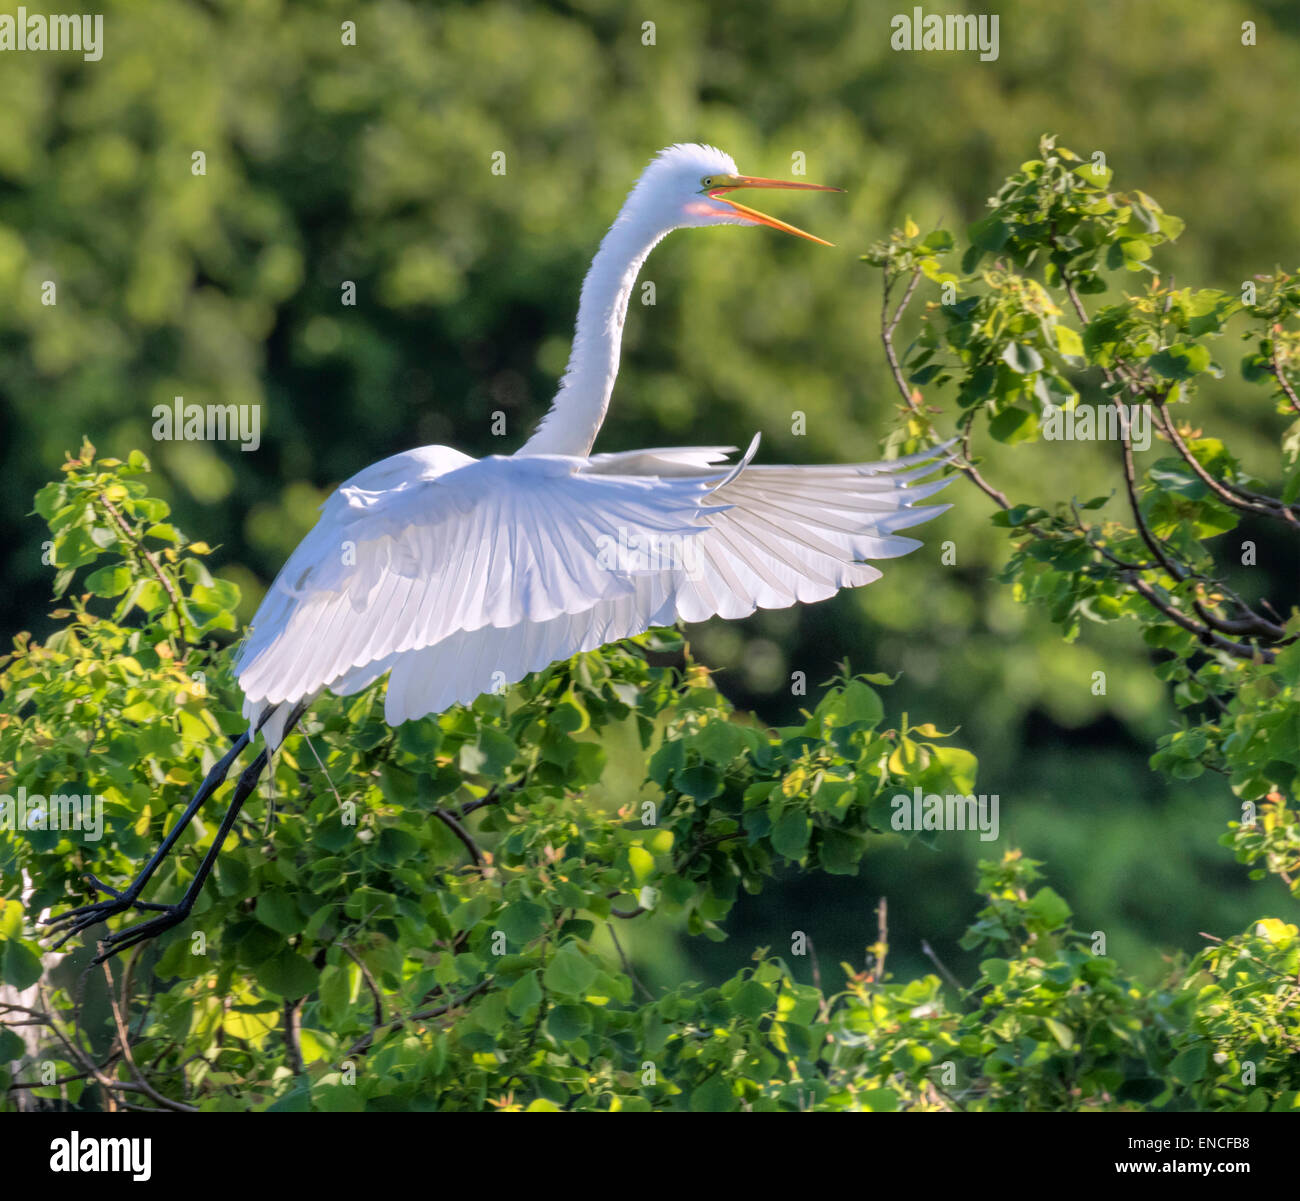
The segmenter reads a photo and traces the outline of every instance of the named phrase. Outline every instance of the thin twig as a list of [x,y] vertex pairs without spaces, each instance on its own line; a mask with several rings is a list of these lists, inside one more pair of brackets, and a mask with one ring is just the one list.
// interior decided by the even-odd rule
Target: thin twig
[[[820,994],[822,990],[822,986],[819,959],[816,952],[814,940],[810,935],[806,935],[809,952],[813,982],[814,986]],[[823,1009],[825,1005],[824,999],[822,1003]]]
[[129,548],[146,562],[167,594],[178,623],[178,635],[182,642],[187,641],[185,622],[181,600],[173,584],[162,569],[153,553],[144,547],[122,515],[103,493],[98,493],[97,498],[123,534]]
[[1253,660],[1257,657],[1264,662],[1273,663],[1277,657],[1273,651],[1228,639],[1218,635],[1161,600],[1153,587],[1134,573],[1125,573],[1128,581],[1147,601],[1173,622],[1194,635],[1204,644],[1222,650],[1238,658]]
[[295,1076],[303,1072],[303,1064],[300,1040],[301,1029],[300,1020],[303,998],[293,1001],[286,1000],[283,1007],[284,1039],[287,1065]]
[[1239,511],[1256,515],[1273,517],[1293,525],[1297,524],[1296,509],[1273,498],[1218,480],[1196,458],[1186,444],[1167,411],[1164,397],[1157,395],[1151,398],[1150,393],[1143,393],[1154,401],[1157,419],[1161,430],[1193,472],[1224,504]]
[[877,939],[875,955],[875,964],[872,970],[872,976],[875,984],[883,984],[885,977],[885,966],[888,949],[888,921],[887,898],[881,897],[876,910],[877,920]]
[[988,483],[973,463],[971,456],[971,434],[973,423],[973,415],[965,424],[962,436],[962,452],[965,462],[954,464],[979,488],[1004,510],[1011,507],[1010,502],[1005,494]]
[[200,1112],[197,1108],[171,1099],[156,1091],[145,1079],[134,1059],[132,1052],[128,1033],[116,995],[112,973],[108,961],[102,964],[106,981],[109,1000],[123,1057],[131,1070],[138,1086],[138,1091],[142,1092],[157,1104],[175,1112],[195,1113]]
[[923,939],[921,943],[921,949],[926,956],[938,969],[948,983],[960,993],[965,993],[965,989],[950,970],[942,962],[927,941]]
[[468,802],[460,807],[458,814],[459,818],[463,819],[476,810],[502,801],[506,795],[520,790],[527,783],[527,774],[509,785],[503,790],[500,785],[495,785],[481,798]]
[[304,731],[300,731],[328,784],[340,807],[343,803],[339,792],[328,772],[309,735]]
[[[117,1110],[118,1101],[113,1090],[118,1084],[105,1075],[102,1070],[73,1040],[68,1037],[55,1021],[51,1018],[49,1027],[75,1061],[90,1073],[105,1092],[104,1100],[110,1111]],[[37,988],[41,1002],[47,1010],[51,1008],[42,982],[38,981]]]
[[384,1025],[384,1014],[382,998],[382,993],[369,968],[346,940],[340,940],[340,947],[351,957],[358,967],[363,979],[372,995],[374,1006],[374,1016],[373,1027],[378,1027]]
[[[630,919],[644,914],[647,910],[645,906],[638,905],[634,910],[620,910],[611,906],[610,912],[612,916],[624,919]],[[615,890],[606,894],[606,898],[611,900],[621,895],[620,890]]]
[[646,999],[652,1002],[656,999],[641,981],[633,969],[622,947],[612,922],[605,924],[622,963],[625,973]]
[[[889,300],[894,281],[885,269],[881,310],[880,335],[888,363],[898,391],[912,413],[924,417],[924,411],[904,378],[893,340],[894,334],[922,274],[919,270],[914,272],[901,299],[891,316],[889,310]],[[970,449],[971,421],[967,420],[964,428],[962,442],[963,463],[954,461],[952,465],[963,472],[982,491],[1003,509],[1010,508],[1010,502],[1005,494],[988,483],[973,463]]]
[[464,1004],[490,987],[493,981],[489,977],[461,995],[431,1009],[417,1012],[405,1017],[400,1017],[370,1031],[354,1043],[346,1053],[345,1058],[365,1051],[374,1041],[380,1029],[399,1029],[409,1024],[442,1016]]
[[[1133,570],[1123,573],[1135,589],[1169,619],[1195,635],[1206,645],[1212,645],[1237,657],[1253,658],[1259,653],[1267,662],[1273,659],[1273,653],[1221,637],[1220,633],[1256,633],[1275,639],[1285,632],[1242,605],[1251,616],[1241,622],[1230,622],[1211,613],[1195,599],[1192,604],[1203,620],[1199,623],[1159,599],[1154,589]],[[1174,562],[1151,532],[1142,513],[1136,485],[1136,471],[1126,412],[1116,390],[1111,396],[1120,413],[1121,451],[1126,492],[1138,534],[1160,566],[1176,581],[1183,582],[1192,577],[1211,583],[1202,574],[1194,573]],[[1253,513],[1266,512],[1259,504],[1238,498],[1205,470],[1182,441],[1163,407],[1164,397],[1156,397],[1156,416],[1162,430],[1201,479],[1229,505]],[[1132,393],[1146,394],[1141,384],[1123,364],[1116,364],[1116,372],[1102,368],[1106,381],[1114,386],[1118,375],[1123,373]],[[1081,323],[1086,326],[1090,321],[1071,280],[1063,276],[1067,295]]]
[[481,867],[483,862],[483,856],[476,842],[468,832],[451,814],[441,809],[434,809],[433,814],[445,824],[462,843],[468,851],[475,865]]
[[[1279,355],[1278,341],[1276,337],[1272,340],[1271,365],[1273,374],[1294,412],[1300,413],[1300,400],[1280,364]],[[1275,327],[1275,333],[1280,333],[1280,327]]]
[[914,272],[892,316],[889,312],[889,298],[893,282],[886,267],[884,291],[881,309],[881,337],[889,366],[901,395],[913,412],[921,412],[907,385],[893,343],[893,336],[922,274],[919,268]]

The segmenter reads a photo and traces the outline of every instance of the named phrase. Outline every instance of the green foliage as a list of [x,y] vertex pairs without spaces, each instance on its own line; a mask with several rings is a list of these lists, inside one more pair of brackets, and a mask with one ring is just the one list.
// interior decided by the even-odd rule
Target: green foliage
[[[674,631],[661,631],[556,665],[509,691],[394,730],[382,721],[381,684],[353,698],[323,697],[276,757],[273,778],[249,803],[191,920],[104,971],[85,974],[86,951],[43,957],[34,919],[68,904],[86,873],[121,884],[158,842],[240,721],[229,653],[211,635],[232,629],[236,594],[202,569],[206,546],[188,541],[144,486],[145,458],[96,459],[89,445],[38,498],[68,601],[44,645],[22,635],[0,667],[0,768],[5,793],[85,792],[105,798],[104,838],[56,828],[0,829],[0,972],[11,989],[35,989],[35,1000],[1,1001],[3,1015],[39,1014],[42,1046],[6,1083],[35,1098],[98,1107],[147,1091],[151,1105],[205,1109],[765,1109],[1296,1108],[1297,928],[1272,918],[1201,953],[1152,990],[1127,977],[1094,935],[1072,930],[1070,907],[1016,851],[981,869],[981,908],[964,941],[983,956],[976,983],[947,992],[935,975],[898,983],[886,972],[887,933],[836,990],[798,979],[807,940],[795,931],[789,956],[758,949],[750,966],[715,985],[684,984],[650,995],[623,958],[618,923],[669,923],[717,941],[741,892],[760,894],[782,866],[852,875],[867,846],[892,834],[890,798],[913,791],[974,794],[977,760],[930,723],[887,725],[880,676],[836,679],[798,725],[769,731],[732,709]],[[188,829],[148,892],[155,903],[179,898],[216,830],[212,814]],[[630,794],[611,781],[605,745],[620,729],[632,733],[644,753],[643,778]],[[1264,822],[1273,844],[1239,840],[1239,857],[1292,871],[1295,846],[1278,847],[1280,806]],[[3,1031],[5,1059],[21,1057],[14,1031]],[[132,1030],[129,1058],[114,1035],[122,1021]],[[35,1065],[54,1066],[54,1083],[40,1084]]]
[[[914,387],[953,385],[964,452],[961,467],[1000,507],[992,523],[1008,532],[1013,550],[1001,574],[1019,599],[1040,604],[1070,642],[1086,623],[1136,622],[1181,715],[1178,730],[1162,735],[1151,765],[1175,779],[1193,779],[1208,769],[1223,774],[1244,803],[1300,786],[1300,614],[1289,597],[1287,617],[1265,599],[1248,600],[1229,580],[1233,557],[1253,565],[1257,539],[1215,542],[1245,522],[1276,525],[1292,535],[1300,523],[1295,474],[1275,496],[1217,439],[1192,426],[1187,413],[1207,377],[1222,377],[1214,346],[1236,317],[1254,350],[1241,360],[1242,378],[1267,388],[1281,410],[1300,414],[1300,404],[1287,373],[1295,334],[1284,327],[1300,313],[1300,291],[1283,271],[1251,283],[1240,298],[1212,289],[1174,288],[1154,272],[1151,249],[1181,233],[1182,225],[1147,194],[1109,191],[1110,176],[1044,137],[1040,159],[1025,163],[990,202],[990,215],[975,224],[950,299],[928,304],[923,330],[904,356],[898,383],[910,411],[896,442],[910,450],[931,436],[931,416]],[[981,425],[998,442],[1029,443],[1075,437],[1109,439],[1117,449],[1117,478],[1110,495],[1016,504],[985,480],[970,452],[972,434]],[[935,277],[917,257],[916,237],[903,232],[865,256],[884,271],[887,291],[902,278]],[[1145,287],[1088,313],[1081,296],[1111,290],[1117,273],[1145,276]],[[1169,449],[1142,471],[1134,451],[1142,424]],[[931,233],[922,247],[951,241]]]
[[[57,54],[7,54],[0,78],[0,371],[7,457],[0,479],[0,629],[49,636],[42,524],[24,519],[32,496],[87,431],[106,456],[147,451],[155,489],[183,528],[223,542],[213,569],[242,587],[241,619],[314,518],[322,494],[366,464],[425,442],[490,454],[517,447],[545,407],[566,358],[583,270],[634,178],[657,148],[686,137],[719,144],[747,171],[786,177],[802,159],[807,179],[847,187],[845,196],[771,198],[778,214],[836,243],[834,251],[764,231],[691,231],[668,238],[648,263],[657,303],[632,302],[619,382],[599,450],[741,441],[761,429],[765,462],[852,462],[874,458],[890,416],[883,361],[869,327],[876,281],[855,256],[909,212],[925,233],[946,222],[960,245],[938,268],[957,275],[965,224],[1044,128],[1162,200],[1195,234],[1154,252],[1179,278],[1233,288],[1300,244],[1300,191],[1287,95],[1300,70],[1294,5],[1093,0],[1086,23],[1071,6],[1006,0],[1002,59],[890,52],[888,15],[872,6],[772,4],[758,21],[742,0],[657,0],[648,13],[616,0],[557,5],[515,0],[412,4],[289,0],[270,6],[187,0],[108,0],[102,61]],[[974,496],[927,528],[925,549],[889,565],[888,582],[822,604],[690,629],[691,645],[736,701],[773,725],[798,720],[790,671],[824,680],[842,655],[902,675],[890,697],[978,747],[985,778],[1014,782],[1033,820],[1016,834],[1133,957],[1239,926],[1254,914],[1246,887],[1199,888],[1186,856],[1222,818],[1206,810],[1207,778],[1126,789],[1172,708],[1147,670],[1133,623],[1089,624],[1070,648],[1034,613],[1016,610],[996,581],[1004,543]],[[923,971],[918,941],[962,909],[980,847],[951,839],[939,857],[873,853],[870,886],[892,896],[897,970]],[[1056,495],[1064,474],[1083,498],[1107,491],[1108,448],[1080,443],[1067,458],[986,440],[987,469],[1013,473],[1024,499]],[[186,402],[261,404],[262,446],[151,440],[152,407]],[[1272,421],[1247,404],[1233,363],[1204,397],[1206,426],[1249,463]],[[730,948],[662,943],[655,964],[674,979],[733,970]],[[832,960],[852,955],[853,920],[822,934]],[[1162,886],[1118,892],[1109,881],[1124,869]],[[957,570],[935,570],[940,538],[959,547]],[[1285,578],[1287,560],[1261,554],[1258,574]],[[1244,19],[1260,22],[1258,46],[1239,45]],[[1070,745],[1050,758],[1037,754],[1043,735]],[[356,281],[358,305],[340,306],[341,281]],[[1105,697],[1088,689],[1092,669],[1108,672]],[[357,22],[357,45],[341,45],[342,21]],[[796,897],[783,896],[759,916],[783,915]],[[495,150],[506,152],[508,175],[491,174]],[[792,432],[791,409],[807,413],[806,433]],[[45,280],[57,284],[57,305],[41,303]],[[193,175],[193,151],[206,152],[206,176]],[[494,412],[507,414],[506,437],[493,436]],[[1112,838],[1092,837],[1101,811]]]
[[[954,244],[947,232],[905,228],[864,256],[885,273],[886,349],[914,287],[926,278],[948,292],[927,306],[922,330],[894,373],[908,418],[895,443],[909,450],[935,436],[920,387],[952,385],[962,445],[959,467],[999,506],[992,524],[1007,532],[1013,550],[1000,576],[1021,600],[1043,606],[1069,642],[1084,624],[1134,621],[1182,716],[1175,731],[1162,735],[1150,765],[1174,780],[1218,772],[1242,802],[1242,816],[1221,839],[1258,880],[1274,873],[1300,897],[1300,824],[1286,801],[1300,786],[1300,618],[1293,594],[1282,607],[1246,597],[1228,581],[1233,556],[1252,566],[1259,527],[1273,522],[1291,535],[1300,524],[1295,473],[1275,495],[1216,438],[1207,436],[1184,415],[1207,379],[1224,377],[1214,345],[1233,323],[1252,348],[1241,360],[1241,378],[1268,390],[1278,412],[1295,419],[1300,403],[1288,373],[1295,366],[1300,290],[1283,270],[1248,282],[1238,297],[1213,289],[1176,288],[1155,272],[1153,250],[1181,233],[1184,225],[1145,193],[1111,191],[1111,175],[1044,137],[1039,159],[1026,163],[989,202],[989,215],[972,225],[958,276],[945,275],[933,256]],[[1151,994],[1115,978],[1116,966],[1079,938],[1051,933],[1070,913],[1055,894],[1027,896],[1020,881],[985,874],[984,886],[1000,895],[966,935],[970,947],[1001,940],[1034,946],[1029,960],[986,959],[978,985],[1002,1022],[1006,1006],[1023,1009],[1005,1032],[1021,1036],[1014,1053],[992,1041],[978,1044],[1015,1066],[1015,1104],[1056,1108],[1127,1100],[1194,1108],[1297,1108],[1296,1080],[1289,1065],[1300,1029],[1289,1011],[1296,998],[1297,926],[1265,918],[1240,937],[1218,940]],[[1118,446],[1118,478],[1109,495],[1034,503],[1010,498],[987,481],[970,451],[978,427],[1008,445],[1060,439],[1086,397],[1100,404],[1084,437],[1108,437]],[[1148,277],[1143,288],[1089,312],[1082,297],[1111,291],[1119,274]],[[1138,467],[1139,409],[1168,451],[1142,471]],[[1280,439],[1283,456],[1295,462],[1298,435],[1295,420]],[[1213,542],[1251,521],[1252,541]],[[887,298],[902,280],[908,289],[891,315]],[[1058,1061],[1044,1075],[1025,1074],[1024,1066]],[[1018,919],[1030,937],[1025,943],[1008,933]],[[1124,414],[1103,434],[1106,413]]]

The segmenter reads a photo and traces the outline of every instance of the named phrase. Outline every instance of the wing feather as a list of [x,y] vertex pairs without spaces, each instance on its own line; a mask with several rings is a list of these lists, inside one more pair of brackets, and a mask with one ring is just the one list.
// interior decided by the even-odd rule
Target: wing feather
[[[629,591],[630,579],[601,560],[601,540],[695,532],[711,510],[702,506],[709,482],[698,475],[666,479],[580,473],[585,460],[554,456],[476,460],[433,475],[420,451],[411,453],[409,480],[391,466],[381,480],[371,469],[342,487],[327,503],[320,521],[291,558],[259,608],[236,671],[250,700],[278,702],[307,695],[361,667],[399,651],[433,644],[459,631],[488,627],[501,629],[587,610],[597,601]],[[415,617],[405,619],[414,595],[420,598]],[[362,484],[401,480],[380,491]]]
[[[472,700],[502,678],[510,684],[552,662],[670,621],[744,617],[758,609],[823,599],[843,587],[870,583],[882,573],[867,561],[903,555],[921,544],[896,532],[931,519],[949,506],[920,504],[956,478],[927,479],[946,463],[946,446],[887,462],[803,467],[753,465],[753,444],[733,467],[722,461],[729,448],[658,449],[591,457],[539,456],[471,460],[443,448],[426,448],[379,463],[350,480],[327,501],[318,524],[289,559],[258,611],[237,669],[251,717],[271,705],[316,694],[323,686],[348,696],[390,672],[384,715],[393,724]],[[690,553],[678,561],[641,566],[609,561],[606,550],[665,536]]]

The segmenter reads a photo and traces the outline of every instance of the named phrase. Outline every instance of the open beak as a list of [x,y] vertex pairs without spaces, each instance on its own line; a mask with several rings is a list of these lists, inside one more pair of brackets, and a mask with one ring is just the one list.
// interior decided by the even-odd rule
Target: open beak
[[750,176],[735,175],[724,177],[723,181],[709,188],[707,192],[711,199],[727,205],[748,220],[827,246],[833,244],[787,223],[742,204],[724,194],[740,188],[755,188],[841,192],[843,189],[821,185]]

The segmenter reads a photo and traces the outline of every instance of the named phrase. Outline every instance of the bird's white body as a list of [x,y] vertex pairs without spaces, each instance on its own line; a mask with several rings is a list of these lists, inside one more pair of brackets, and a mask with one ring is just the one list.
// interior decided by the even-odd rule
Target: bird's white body
[[809,467],[753,465],[757,438],[738,464],[725,462],[733,447],[661,449],[591,456],[617,374],[622,328],[638,271],[655,244],[673,229],[688,225],[778,223],[719,197],[733,186],[778,186],[768,180],[703,189],[700,182],[739,178],[730,158],[705,146],[666,150],[645,172],[602,244],[584,283],[573,350],[553,406],[533,437],[514,455],[471,458],[449,447],[425,447],[384,459],[349,479],[325,503],[318,523],[291,556],[258,610],[237,668],[247,716],[274,748],[292,706],[326,689],[348,696],[389,672],[385,716],[392,725],[470,701],[559,659],[675,621],[745,617],[756,610],[824,599],[843,587],[870,583],[881,575],[867,560],[896,557],[921,544],[896,532],[930,519],[947,505],[915,506],[950,481],[917,482],[938,467],[934,452],[888,463]]

